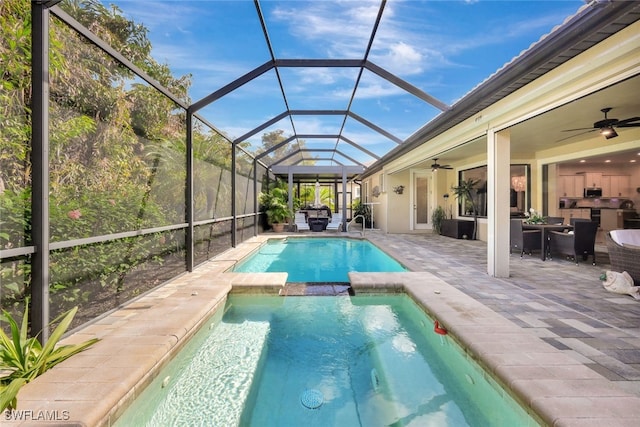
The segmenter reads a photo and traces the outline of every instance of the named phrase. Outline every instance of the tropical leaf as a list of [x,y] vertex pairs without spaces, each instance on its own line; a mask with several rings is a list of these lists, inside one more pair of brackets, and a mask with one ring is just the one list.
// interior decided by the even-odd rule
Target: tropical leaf
[[2,318],[10,324],[11,338],[0,328],[0,375],[0,412],[8,408],[14,408],[17,403],[17,395],[21,387],[57,364],[86,349],[100,339],[91,339],[79,344],[56,346],[70,325],[77,311],[77,306],[52,321],[59,323],[43,347],[36,336],[28,338],[28,300],[26,300],[21,328],[8,312],[3,310]]

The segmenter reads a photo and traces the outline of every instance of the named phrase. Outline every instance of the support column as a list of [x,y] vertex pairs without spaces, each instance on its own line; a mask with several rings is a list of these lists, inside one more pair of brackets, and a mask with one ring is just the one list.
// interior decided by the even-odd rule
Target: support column
[[194,253],[194,201],[193,178],[194,174],[193,167],[193,115],[190,111],[187,111],[186,120],[186,174],[185,197],[185,212],[187,227],[185,239],[186,249],[186,271],[193,272],[195,260]]
[[236,185],[236,175],[237,171],[236,158],[236,144],[232,142],[231,146],[232,150],[231,155],[231,193],[232,197],[231,204],[232,226],[231,235],[231,243],[234,248],[237,246],[237,219],[236,194],[237,190]]
[[32,170],[32,199],[31,203],[32,217],[32,243],[35,249],[32,260],[31,297],[31,335],[34,336],[39,333],[38,340],[43,344],[49,339],[48,325],[50,320],[49,303],[49,194],[49,131],[48,120],[49,98],[49,11],[46,5],[36,2],[32,2],[31,10],[32,24],[32,88],[33,92],[32,109],[32,150],[31,154]]
[[253,162],[253,190],[254,198],[253,202],[254,222],[254,234],[253,232],[254,237],[258,235],[259,204],[258,197],[258,179],[257,174],[258,162],[254,157]]
[[288,176],[288,206],[290,211],[293,211],[293,173],[289,167]]
[[510,137],[508,130],[497,133],[492,129],[487,132],[488,186],[488,234],[487,245],[488,275],[495,277],[509,277],[510,217]]
[[346,232],[347,206],[346,207],[347,201],[347,171],[343,166],[342,171],[342,226],[341,228],[343,232]]

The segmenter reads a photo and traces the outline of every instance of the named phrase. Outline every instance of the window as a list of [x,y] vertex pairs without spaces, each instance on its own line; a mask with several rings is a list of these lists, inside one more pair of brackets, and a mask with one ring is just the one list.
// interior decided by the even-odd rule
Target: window
[[[458,204],[458,216],[473,216],[473,206],[475,201],[478,216],[487,217],[487,178],[488,170],[486,165],[480,167],[464,170],[459,172],[459,183],[472,179],[476,184],[471,192],[473,200],[464,200]],[[530,169],[529,165],[518,164],[520,165],[511,165],[510,170],[511,183],[510,184],[510,208],[513,216],[517,216],[526,212],[526,201],[528,197],[530,185],[529,173]]]

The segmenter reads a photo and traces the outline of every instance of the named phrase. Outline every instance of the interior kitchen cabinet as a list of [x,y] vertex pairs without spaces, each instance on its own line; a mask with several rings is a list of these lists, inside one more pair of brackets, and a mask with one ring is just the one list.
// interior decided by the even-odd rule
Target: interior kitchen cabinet
[[602,180],[603,176],[602,173],[588,172],[584,174],[584,186],[587,187],[602,187]]
[[560,175],[557,184],[557,194],[561,197],[583,197],[583,192],[585,185],[585,175]]
[[635,218],[636,214],[635,209],[602,209],[601,214],[601,227],[604,231],[608,231],[616,229],[621,229],[625,228],[625,221],[631,218]]
[[[628,197],[631,195],[630,186],[630,176],[616,176],[612,175],[610,178],[610,190],[609,197]],[[603,193],[604,195],[604,188]]]

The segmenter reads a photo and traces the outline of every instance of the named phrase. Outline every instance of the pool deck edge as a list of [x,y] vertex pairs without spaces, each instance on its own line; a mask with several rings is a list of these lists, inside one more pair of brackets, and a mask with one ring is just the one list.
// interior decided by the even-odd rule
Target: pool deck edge
[[351,284],[356,295],[392,292],[405,292],[413,299],[455,339],[471,359],[478,363],[516,399],[535,419],[549,426],[613,426],[626,427],[636,426],[640,417],[640,398],[624,391],[582,363],[565,354],[528,331],[522,329],[512,322],[428,272],[410,272],[406,273],[350,273]]

